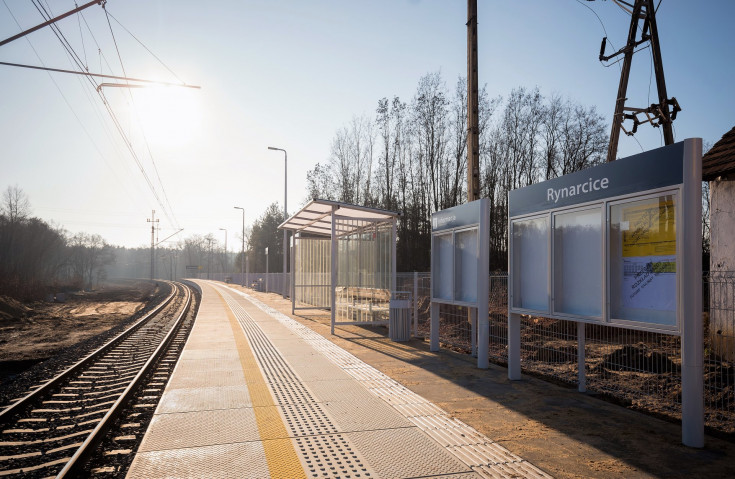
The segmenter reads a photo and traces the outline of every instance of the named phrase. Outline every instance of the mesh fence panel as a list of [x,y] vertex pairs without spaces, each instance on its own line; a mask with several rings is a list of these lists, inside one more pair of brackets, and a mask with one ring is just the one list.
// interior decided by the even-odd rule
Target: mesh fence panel
[[[585,369],[587,389],[607,396],[623,404],[675,418],[681,417],[681,342],[679,336],[633,330],[604,325],[585,324]],[[735,433],[735,283],[735,272],[717,272],[704,275],[704,378],[705,422],[708,427],[730,434]],[[577,348],[578,344],[576,322],[546,318],[521,316],[521,363],[524,371],[571,385],[578,384]],[[507,325],[508,291],[506,274],[490,275],[489,310],[490,338],[489,351],[490,359],[499,364],[507,364]],[[466,308],[442,305],[440,309],[440,343],[467,352],[471,352],[471,330]],[[400,273],[398,282],[400,289],[409,290],[416,284],[417,336],[428,340],[430,332],[430,273]]]
[[[681,417],[681,342],[679,336],[633,330],[599,324],[585,324],[585,369],[587,389],[608,396],[620,403],[675,418]],[[735,272],[705,273],[703,282],[704,376],[705,423],[708,427],[730,434],[735,434],[735,314]],[[577,385],[577,326],[575,322],[548,318],[521,316],[521,363],[524,371],[571,385]],[[507,315],[508,301],[507,274],[490,275],[489,310],[490,338],[489,351],[490,359],[499,364],[507,364]],[[430,273],[397,273],[396,290],[412,292],[416,337],[428,339],[430,332],[430,302],[431,294]],[[472,329],[467,307],[440,305],[440,342],[449,347],[469,354],[472,350]],[[269,273],[267,290],[278,293],[288,291],[289,279],[280,273]],[[246,280],[248,284],[265,284],[266,274],[251,274]],[[239,283],[239,275],[233,273],[231,280]],[[225,280],[214,274],[214,279]]]

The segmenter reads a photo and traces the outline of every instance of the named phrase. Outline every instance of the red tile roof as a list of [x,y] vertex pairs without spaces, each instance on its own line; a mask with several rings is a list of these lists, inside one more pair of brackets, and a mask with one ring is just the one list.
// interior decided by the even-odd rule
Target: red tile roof
[[718,177],[735,171],[735,126],[729,132],[725,133],[721,139],[702,157],[702,175],[704,181],[711,181]]

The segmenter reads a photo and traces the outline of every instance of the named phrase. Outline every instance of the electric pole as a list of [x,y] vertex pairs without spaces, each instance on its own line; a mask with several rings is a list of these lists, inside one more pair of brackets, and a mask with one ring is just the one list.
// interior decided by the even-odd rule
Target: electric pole
[[155,210],[152,210],[152,215],[150,219],[147,219],[147,222],[151,223],[151,256],[150,279],[152,280],[154,279],[155,267],[155,257],[154,253],[155,249],[155,242],[156,224],[160,221],[155,218]]
[[[623,9],[622,4],[632,8],[630,26],[626,46],[612,55],[605,56],[605,50],[607,37],[603,38],[599,57],[600,61],[607,61],[621,54],[624,56],[612,125],[607,158],[608,163],[616,160],[620,129],[630,136],[636,133],[639,124],[650,123],[655,127],[663,127],[664,144],[668,145],[674,142],[672,123],[681,109],[675,97],[668,99],[667,94],[656,21],[653,0],[638,0],[632,5],[622,0],[612,0]],[[650,43],[656,80],[659,104],[653,104],[646,108],[639,108],[625,107],[628,82],[634,49],[648,40]],[[626,130],[622,123],[627,119],[634,121],[631,131]],[[640,40],[636,40],[640,20],[644,20]]]
[[467,13],[468,17],[467,26],[467,83],[468,87],[467,126],[467,203],[480,198],[479,163],[479,114],[478,79],[477,0],[468,0]]

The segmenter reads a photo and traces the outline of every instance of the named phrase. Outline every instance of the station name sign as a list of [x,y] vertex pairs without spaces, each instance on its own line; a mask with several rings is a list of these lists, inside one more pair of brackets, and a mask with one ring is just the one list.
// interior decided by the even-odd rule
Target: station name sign
[[432,214],[432,232],[455,229],[456,228],[478,224],[480,220],[481,210],[481,203],[478,201],[468,203],[436,212]]
[[512,217],[619,196],[683,183],[683,168],[684,146],[682,142],[645,153],[632,156],[553,179],[511,191],[509,195],[509,216]]

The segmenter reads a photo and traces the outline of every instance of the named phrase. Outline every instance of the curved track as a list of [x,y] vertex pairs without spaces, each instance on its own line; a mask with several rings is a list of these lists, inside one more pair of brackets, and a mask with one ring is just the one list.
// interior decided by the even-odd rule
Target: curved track
[[192,304],[192,293],[190,287],[172,282],[172,293],[164,302],[120,335],[4,410],[0,414],[0,477],[70,477],[96,445],[138,384],[146,375],[176,333]]

